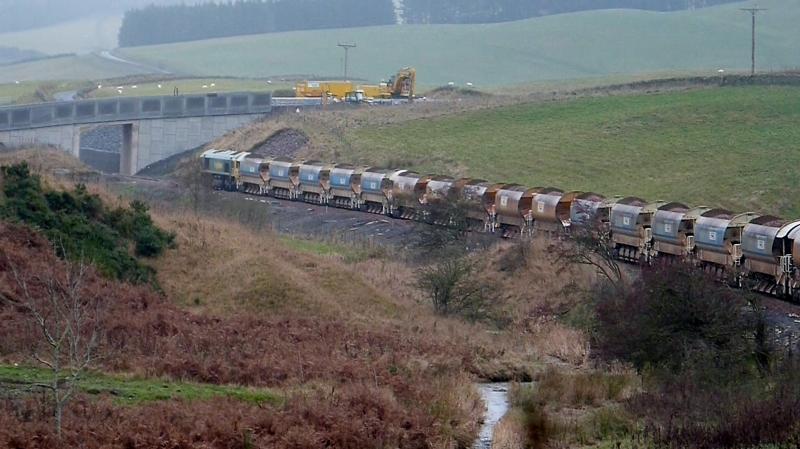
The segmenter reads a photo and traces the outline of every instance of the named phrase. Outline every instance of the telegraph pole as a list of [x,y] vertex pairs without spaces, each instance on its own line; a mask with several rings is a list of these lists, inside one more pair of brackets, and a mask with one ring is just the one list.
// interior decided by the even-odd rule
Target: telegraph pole
[[344,80],[347,81],[348,79],[348,61],[349,51],[351,48],[355,48],[358,46],[354,43],[338,43],[337,46],[343,48],[345,52],[344,69]]
[[756,36],[755,32],[756,26],[756,16],[758,12],[764,11],[767,9],[755,7],[753,8],[739,8],[743,11],[750,12],[751,14],[752,20],[751,35],[752,33],[751,44],[751,76],[755,76],[755,63],[756,41]]

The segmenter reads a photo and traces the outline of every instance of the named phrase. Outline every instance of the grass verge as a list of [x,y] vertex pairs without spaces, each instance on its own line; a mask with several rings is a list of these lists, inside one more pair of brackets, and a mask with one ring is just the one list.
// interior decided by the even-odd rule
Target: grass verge
[[[262,388],[250,388],[238,386],[179,382],[157,379],[130,378],[96,373],[88,373],[78,382],[79,390],[90,395],[112,395],[117,403],[128,405],[157,401],[178,399],[189,400],[206,400],[216,397],[226,397],[254,404],[266,404],[277,405],[283,403],[283,397],[274,391]],[[23,390],[34,384],[52,381],[52,373],[48,370],[39,368],[22,366],[0,365],[0,384]]]

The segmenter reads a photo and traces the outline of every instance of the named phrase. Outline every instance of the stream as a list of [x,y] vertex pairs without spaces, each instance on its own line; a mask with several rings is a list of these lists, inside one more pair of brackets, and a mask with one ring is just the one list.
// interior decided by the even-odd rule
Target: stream
[[484,422],[480,431],[478,439],[473,445],[473,449],[490,449],[492,445],[493,430],[496,425],[506,413],[509,407],[508,398],[508,383],[487,383],[483,384],[477,384],[478,389],[485,404],[485,408]]

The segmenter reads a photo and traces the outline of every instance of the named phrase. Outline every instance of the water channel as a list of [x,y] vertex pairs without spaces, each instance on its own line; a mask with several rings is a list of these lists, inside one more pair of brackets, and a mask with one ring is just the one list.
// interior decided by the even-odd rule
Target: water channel
[[490,449],[492,446],[492,439],[494,428],[506,413],[509,409],[508,394],[508,383],[486,383],[477,385],[485,405],[484,423],[480,431],[478,439],[473,446],[473,449]]

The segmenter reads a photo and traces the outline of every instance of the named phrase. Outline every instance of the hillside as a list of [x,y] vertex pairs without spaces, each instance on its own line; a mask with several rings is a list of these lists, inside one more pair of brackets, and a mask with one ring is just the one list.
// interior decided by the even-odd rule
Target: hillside
[[0,32],[0,42],[7,46],[13,46],[28,50],[33,50],[51,55],[66,53],[83,53],[116,47],[117,35],[122,18],[118,15],[109,15],[107,16],[93,16],[62,22],[39,28],[20,31],[6,31]]
[[[188,43],[119,49],[120,55],[163,67],[175,72],[202,76],[219,75],[258,77],[298,74],[335,77],[342,72],[341,52],[332,44],[338,41],[356,41],[360,46],[351,54],[350,71],[354,76],[379,81],[401,66],[415,66],[419,73],[419,82],[425,85],[440,85],[452,81],[460,84],[471,82],[483,87],[524,83],[538,80],[601,77],[615,74],[687,71],[714,73],[720,68],[731,70],[749,68],[750,18],[738,9],[753,3],[732,4],[691,11],[664,13],[624,10],[594,11],[550,16],[515,22],[483,25],[412,25],[281,33],[209,40]],[[759,68],[775,70],[800,65],[800,29],[796,25],[800,19],[800,3],[775,0],[765,0],[758,5],[770,9],[759,18]]]
[[451,173],[536,186],[555,186],[568,190],[589,190],[606,194],[681,201],[800,216],[800,202],[793,193],[800,181],[796,168],[800,160],[797,144],[800,139],[800,87],[733,87],[664,94],[582,99],[570,102],[522,105],[431,120],[420,120],[378,129],[363,128],[350,134],[352,145],[340,158],[349,161],[405,161],[422,172]]
[[96,54],[76,56],[65,56],[39,60],[4,66],[0,69],[0,84],[12,83],[19,81],[87,80],[98,80],[123,77],[130,75],[148,73],[148,70],[137,66],[104,59]]
[[[574,367],[585,362],[585,336],[553,319],[541,316],[534,327],[526,318],[543,306],[566,303],[559,286],[586,271],[566,269],[552,281],[542,280],[535,295],[526,290],[533,273],[553,272],[544,260],[521,263],[513,277],[488,267],[481,277],[504,286],[507,294],[483,310],[479,320],[436,314],[417,283],[417,269],[400,253],[356,244],[289,239],[264,228],[251,217],[258,204],[242,205],[237,212],[214,218],[211,214],[225,199],[205,189],[200,193],[204,207],[193,211],[172,200],[165,204],[146,184],[94,185],[76,190],[95,206],[68,202],[49,173],[58,166],[80,167],[74,159],[42,149],[21,154],[0,152],[0,167],[35,153],[42,156],[34,165],[45,181],[32,187],[47,189],[46,202],[89,215],[125,204],[132,194],[152,197],[152,216],[157,226],[175,233],[175,243],[161,255],[145,260],[162,289],[126,284],[89,270],[79,285],[86,301],[105,301],[99,316],[107,329],[97,349],[104,355],[79,382],[79,395],[64,413],[64,446],[79,446],[87,434],[92,436],[86,448],[117,447],[120,441],[134,441],[143,446],[304,448],[325,446],[360,449],[381,441],[387,448],[468,448],[475,437],[482,408],[471,381],[478,379],[529,379],[549,360],[559,359],[559,365]],[[58,276],[70,267],[57,258],[42,234],[11,221],[4,212],[41,203],[19,201],[19,196],[30,192],[31,178],[14,168],[15,177],[0,178],[0,329],[5,337],[0,342],[0,446],[13,446],[17,441],[54,440],[47,399],[29,401],[24,384],[48,378],[47,371],[38,367],[27,350],[37,346],[37,333],[27,332],[25,310],[15,304],[39,293],[47,276]],[[185,199],[190,193],[172,182],[161,186]],[[70,221],[78,231],[85,220],[79,216]],[[31,409],[39,406],[35,418],[23,419]],[[486,255],[494,260],[504,255],[498,250]],[[104,245],[120,252],[127,245]]]
[[759,211],[793,217],[800,216],[800,203],[793,193],[800,180],[795,168],[800,162],[798,121],[800,117],[800,87],[756,86],[671,90],[653,85],[635,93],[632,85],[628,94],[609,96],[594,88],[576,96],[546,97],[514,105],[505,104],[497,97],[418,103],[406,108],[365,108],[347,113],[317,111],[270,120],[219,139],[211,146],[247,150],[282,128],[299,128],[311,138],[303,156],[326,160],[413,169],[420,172],[477,177],[499,182],[514,182],[532,186],[553,186],[568,190],[589,190],[609,195],[636,196]]

